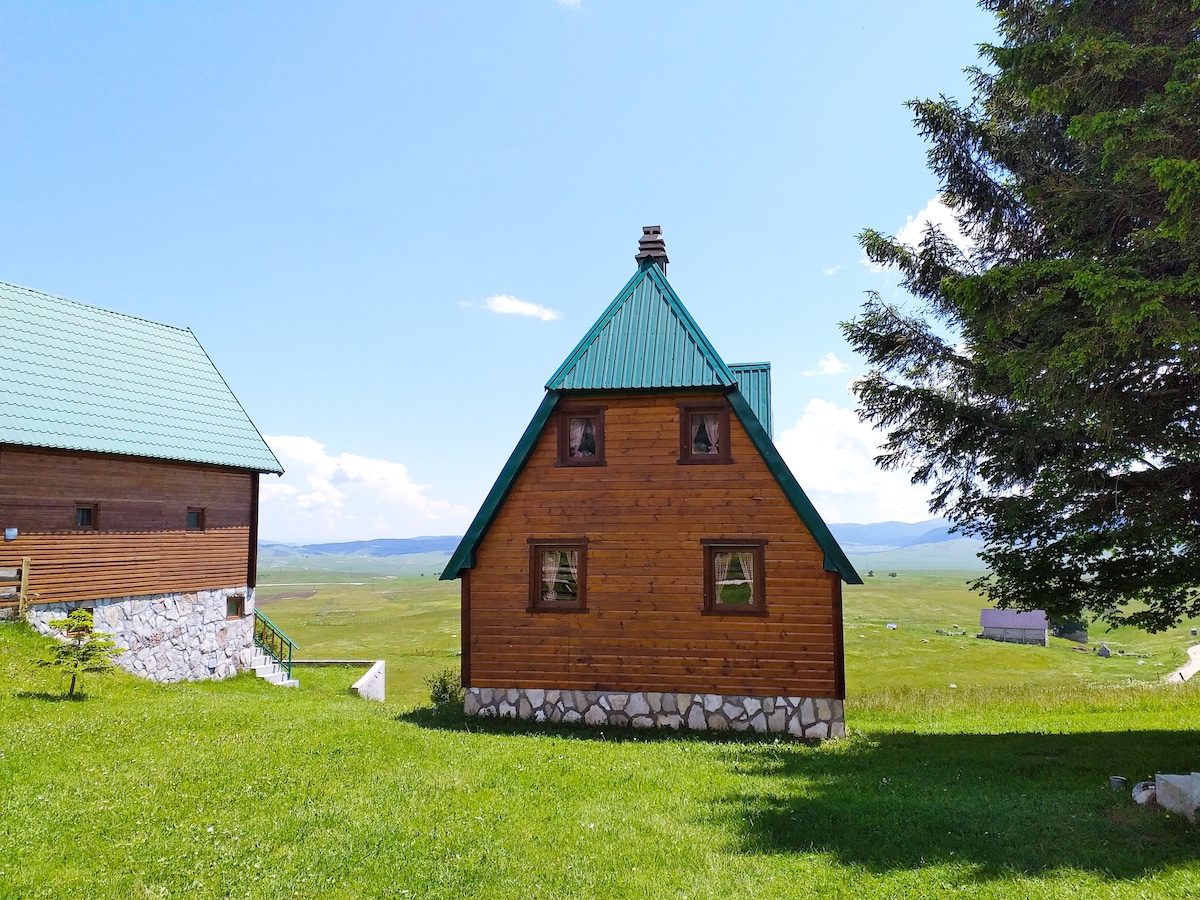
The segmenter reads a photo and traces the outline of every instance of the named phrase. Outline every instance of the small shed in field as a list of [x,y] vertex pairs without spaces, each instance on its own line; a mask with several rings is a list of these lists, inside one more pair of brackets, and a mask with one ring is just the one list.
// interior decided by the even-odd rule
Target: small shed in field
[[0,597],[0,613],[23,611],[39,631],[77,607],[92,609],[96,630],[110,634],[123,651],[117,663],[136,674],[161,682],[225,677],[251,665],[254,657],[254,598],[260,473],[282,473],[282,468],[192,332],[0,282],[0,570],[22,573],[22,597]]
[[[844,734],[842,584],[862,582],[771,441],[769,364],[726,365],[666,280],[667,254],[658,228],[644,229],[633,276],[547,383],[544,399],[441,577],[462,582],[462,663],[466,713],[556,721],[781,732],[814,739]],[[741,328],[735,298],[730,298],[728,323]]]
[[1048,620],[1045,612],[1041,610],[1027,611],[1023,612],[1014,610],[982,609],[980,623],[983,629],[982,637],[997,641],[1048,646]]

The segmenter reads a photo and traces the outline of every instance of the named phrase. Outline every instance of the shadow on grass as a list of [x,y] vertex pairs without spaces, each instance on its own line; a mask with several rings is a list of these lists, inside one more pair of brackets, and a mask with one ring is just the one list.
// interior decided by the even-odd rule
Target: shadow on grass
[[685,729],[655,728],[636,729],[626,725],[595,726],[582,723],[553,723],[507,717],[481,716],[468,716],[459,709],[438,709],[430,707],[421,707],[398,715],[394,719],[424,728],[441,731],[524,737],[549,736],[573,740],[615,743],[620,742],[695,742],[745,744],[776,744],[782,741],[795,746],[806,746],[801,742],[771,734],[758,734],[751,732],[690,731]]
[[1072,734],[926,735],[908,733],[858,738],[820,752],[771,751],[752,754],[738,761],[737,769],[746,776],[746,791],[715,800],[715,816],[738,833],[741,851],[749,853],[829,853],[845,864],[880,872],[948,863],[974,867],[975,877],[1001,879],[1062,869],[1087,871],[1127,880],[1177,864],[1197,862],[1200,830],[1183,819],[1136,807],[1128,792],[1109,789],[1109,775],[1125,775],[1131,784],[1158,771],[1192,771],[1200,768],[1200,752],[1194,731],[1145,731]]
[[14,694],[17,699],[36,700],[46,702],[82,702],[86,700],[88,696],[86,693],[78,692],[72,695],[64,693],[39,692],[27,691],[19,691]]

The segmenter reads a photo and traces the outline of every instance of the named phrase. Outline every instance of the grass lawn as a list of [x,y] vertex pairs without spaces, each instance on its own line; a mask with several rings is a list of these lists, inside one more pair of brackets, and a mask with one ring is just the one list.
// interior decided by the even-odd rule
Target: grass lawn
[[[1200,686],[1157,684],[1188,635],[1114,635],[1110,646],[1144,654],[1148,663],[956,638],[937,644],[931,628],[960,624],[973,603],[949,577],[905,575],[846,592],[850,737],[816,747],[770,738],[645,733],[472,720],[422,709],[419,671],[451,662],[458,641],[454,586],[413,577],[388,585],[318,586],[314,596],[270,602],[263,608],[299,641],[305,656],[387,658],[389,703],[363,702],[346,690],[362,669],[302,668],[300,689],[276,689],[246,675],[221,683],[155,685],[121,674],[84,681],[85,702],[64,701],[56,677],[33,663],[45,643],[20,624],[0,624],[0,898],[689,897],[1103,898],[1200,896],[1200,827],[1143,810],[1107,788],[1108,776],[1200,769]],[[264,588],[260,596],[311,591],[312,572],[286,588]]]
[[[946,692],[1019,684],[1052,687],[1085,683],[1120,684],[1132,681],[1155,682],[1186,661],[1186,646],[1200,641],[1190,636],[1190,627],[1200,625],[1200,620],[1188,620],[1166,633],[1151,635],[1127,627],[1110,632],[1104,624],[1091,626],[1092,650],[1104,639],[1115,655],[1104,660],[1091,651],[1079,652],[1071,642],[1051,637],[1051,647],[1020,646],[976,639],[981,600],[965,588],[973,573],[933,572],[900,572],[896,578],[874,577],[862,586],[845,586],[845,645],[851,726],[859,701],[892,691],[923,688]],[[300,645],[299,658],[386,659],[389,697],[415,703],[427,698],[423,677],[446,666],[457,666],[460,630],[458,582],[439,582],[436,578],[355,573],[323,573],[310,570],[272,570],[268,585],[257,590],[259,607]],[[968,632],[966,637],[936,634],[936,630]]]

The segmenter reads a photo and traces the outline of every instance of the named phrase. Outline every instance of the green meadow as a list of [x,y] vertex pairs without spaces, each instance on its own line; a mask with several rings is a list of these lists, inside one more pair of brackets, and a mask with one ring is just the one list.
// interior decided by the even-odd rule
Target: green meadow
[[362,667],[299,667],[300,688],[280,690],[246,675],[221,683],[155,685],[121,674],[85,680],[86,700],[66,701],[56,676],[35,664],[46,642],[18,623],[0,623],[0,898],[361,898],[856,897],[1103,898],[1200,896],[1200,829],[1181,819],[1137,807],[1107,779],[1200,769],[1200,685],[1165,685],[1160,678],[1183,660],[1189,625],[1155,636],[1122,630],[1092,634],[1122,652],[1105,661],[1057,640],[1049,649],[977,641],[978,604],[955,573],[902,573],[845,591],[849,739],[811,746],[771,737],[601,730],[466,718],[428,708],[423,674],[455,663],[458,640],[457,586],[424,577],[272,570],[262,578],[259,603],[301,646],[301,657],[387,659],[389,701],[364,702],[348,691]]
[[[1152,635],[1128,627],[1110,631],[1104,624],[1092,624],[1088,648],[1054,637],[1050,647],[1020,646],[977,639],[981,599],[967,590],[971,572],[899,572],[894,579],[878,573],[861,586],[845,586],[844,605],[848,714],[852,725],[856,701],[911,689],[946,692],[1019,686],[1048,688],[1157,681],[1186,661],[1186,646],[1200,642],[1189,633],[1200,621],[1187,620],[1168,632]],[[386,659],[389,691],[397,700],[416,703],[426,696],[422,679],[431,672],[457,663],[460,629],[457,582],[441,582],[432,576],[400,576],[355,572],[314,574],[313,570],[287,569],[266,573],[257,594],[259,607],[300,645],[300,659]],[[1103,640],[1114,653],[1106,660],[1093,652]]]

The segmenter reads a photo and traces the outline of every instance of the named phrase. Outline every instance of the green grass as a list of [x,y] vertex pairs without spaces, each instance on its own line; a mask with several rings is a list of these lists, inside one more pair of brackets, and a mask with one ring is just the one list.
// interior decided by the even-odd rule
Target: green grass
[[[1005,687],[1014,683],[1051,687],[1077,683],[1120,684],[1131,681],[1156,682],[1186,660],[1186,646],[1200,641],[1188,633],[1200,620],[1190,620],[1163,634],[1151,635],[1127,627],[1109,632],[1104,625],[1092,625],[1092,648],[1080,653],[1071,642],[1052,637],[1050,647],[1022,646],[977,639],[981,600],[965,588],[972,573],[934,572],[900,572],[896,578],[874,577],[861,586],[846,586],[844,599],[847,687],[852,702],[894,689],[918,687],[945,692],[982,687]],[[386,659],[388,666],[388,688],[397,699],[416,703],[427,696],[422,679],[433,671],[457,664],[460,628],[458,582],[439,582],[435,578],[357,573],[315,573],[310,570],[278,570],[271,573],[271,585],[256,592],[261,609],[300,644],[300,658]],[[1103,660],[1092,651],[1102,639],[1121,654]],[[939,635],[936,630],[966,630],[967,636]]]
[[[1200,828],[1142,809],[1107,788],[1108,775],[1200,770],[1200,687],[1139,681],[1084,654],[963,640],[928,658],[935,673],[912,680],[901,667],[938,626],[973,602],[950,578],[905,576],[847,592],[851,738],[814,747],[771,738],[646,733],[473,720],[414,706],[420,679],[409,670],[452,660],[458,627],[452,586],[417,578],[391,586],[321,586],[313,597],[267,603],[268,614],[308,633],[321,655],[389,659],[389,704],[366,703],[347,691],[362,669],[305,668],[298,690],[276,689],[246,675],[221,683],[154,685],[122,674],[86,680],[86,701],[64,702],[55,674],[33,663],[46,644],[22,625],[0,623],[0,898],[195,898],[614,897],[1176,898],[1200,895]],[[1041,652],[1052,672],[1031,665],[1029,682],[993,678],[989,669]],[[1177,650],[1176,637],[1115,636],[1158,660]],[[392,600],[372,606],[375,587]],[[1157,674],[1133,665],[1134,678]]]
[[[428,697],[423,678],[441,669],[458,664],[460,626],[458,582],[440,582],[434,577],[382,575],[369,573],[332,573],[292,569],[271,571],[268,585],[255,590],[259,608],[300,646],[299,659],[384,659],[387,664],[388,695],[414,703]],[[295,674],[303,681],[314,669],[301,666]]]
[[[983,600],[966,589],[972,572],[900,572],[896,578],[877,575],[861,586],[847,586],[844,591],[847,686],[850,695],[861,697],[898,687],[948,688],[1005,687],[1013,684],[1051,686],[1081,683],[1118,684],[1130,681],[1156,682],[1186,661],[1186,647],[1200,641],[1190,636],[1190,628],[1200,624],[1200,620],[1187,620],[1167,632],[1153,635],[1126,627],[1110,631],[1105,624],[1093,624],[1090,629],[1091,644],[1083,653],[1072,642],[1052,637],[1050,648],[1009,644],[976,638]],[[1092,652],[1103,640],[1115,654],[1106,660]],[[936,630],[967,632],[966,636],[937,635]]]

